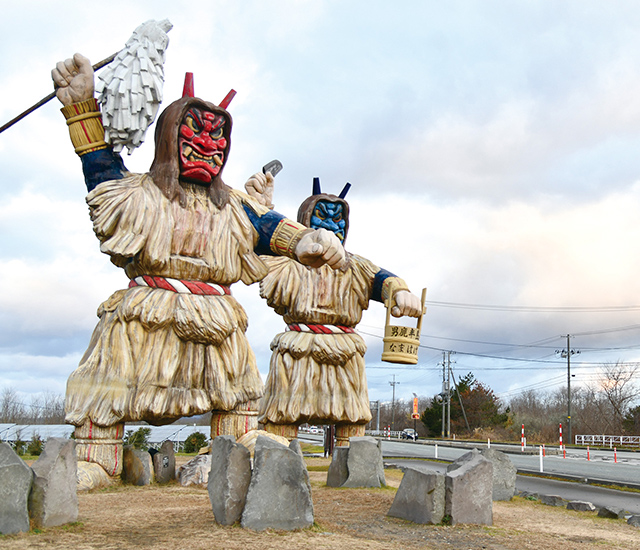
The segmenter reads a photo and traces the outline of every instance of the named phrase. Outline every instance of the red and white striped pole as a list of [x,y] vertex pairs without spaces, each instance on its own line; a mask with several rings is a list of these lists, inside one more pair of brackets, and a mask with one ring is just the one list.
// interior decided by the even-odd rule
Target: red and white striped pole
[[590,450],[588,445],[587,448],[587,460],[590,461]]
[[525,437],[524,424],[522,424],[521,431],[521,451],[524,452],[525,441]]
[[617,448],[614,448],[614,463],[617,463]]
[[562,448],[563,442],[563,436],[562,427],[562,423],[560,423],[559,426],[559,443],[561,448]]

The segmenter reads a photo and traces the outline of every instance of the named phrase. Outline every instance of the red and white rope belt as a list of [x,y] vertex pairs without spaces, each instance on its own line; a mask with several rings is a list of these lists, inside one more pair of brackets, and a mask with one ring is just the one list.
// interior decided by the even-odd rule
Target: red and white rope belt
[[129,288],[140,286],[155,288],[186,294],[209,295],[221,296],[224,295],[231,295],[231,291],[229,286],[190,280],[180,280],[166,277],[150,276],[145,275],[133,278],[129,284]]
[[333,334],[356,333],[355,329],[351,327],[335,325],[309,324],[296,323],[287,325],[286,331],[307,332],[318,334]]

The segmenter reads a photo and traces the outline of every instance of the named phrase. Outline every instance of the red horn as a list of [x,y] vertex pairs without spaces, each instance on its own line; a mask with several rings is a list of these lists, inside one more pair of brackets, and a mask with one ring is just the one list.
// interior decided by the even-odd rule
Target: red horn
[[189,97],[194,98],[194,87],[193,72],[185,72],[185,78],[182,97]]
[[220,107],[226,110],[231,101],[234,97],[236,95],[236,91],[232,89],[231,89],[219,105],[219,107]]

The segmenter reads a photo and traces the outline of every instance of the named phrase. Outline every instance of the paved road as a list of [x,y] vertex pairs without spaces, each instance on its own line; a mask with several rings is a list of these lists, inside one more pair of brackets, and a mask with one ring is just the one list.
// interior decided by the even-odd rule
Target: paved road
[[[543,458],[543,474],[582,479],[587,479],[590,483],[597,482],[627,484],[640,487],[640,453],[620,451],[617,454],[617,463],[614,463],[613,451],[602,450],[590,451],[588,461],[585,450],[569,450],[565,459],[556,449],[550,448],[547,456]],[[557,495],[568,500],[583,500],[591,502],[596,506],[612,506],[622,508],[634,514],[640,514],[640,493],[628,492],[594,486],[587,483],[566,482],[538,477],[517,475],[516,490],[527,491],[548,495]],[[444,472],[448,463],[432,461],[436,459],[450,462],[468,452],[468,448],[431,443],[423,441],[414,442],[382,440],[382,446],[385,463],[404,467],[409,466],[419,469]],[[493,448],[508,451],[509,456],[519,472],[540,472],[540,458],[535,449],[529,449],[531,454],[523,453],[515,446],[507,447],[492,444]],[[321,436],[300,434],[300,438],[322,445]]]
[[[617,451],[617,463],[614,462],[613,450],[590,450],[588,461],[586,450],[568,450],[565,458],[554,448],[549,448],[543,460],[543,473],[551,475],[564,475],[596,482],[605,482],[635,485],[640,487],[640,453],[628,451]],[[414,442],[383,441],[383,457],[397,457],[436,458],[436,445],[420,441]],[[540,458],[535,449],[528,449],[533,454],[523,453],[517,450],[517,446],[492,445],[493,448],[508,452],[510,458],[518,470],[529,472],[540,472]],[[437,444],[437,458],[451,461],[468,452],[468,448]]]

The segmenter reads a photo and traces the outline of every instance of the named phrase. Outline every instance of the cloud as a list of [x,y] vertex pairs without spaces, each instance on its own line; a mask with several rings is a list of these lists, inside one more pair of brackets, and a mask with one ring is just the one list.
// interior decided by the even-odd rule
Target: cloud
[[[351,228],[347,248],[402,276],[416,292],[428,286],[428,300],[506,306],[626,306],[636,304],[639,189],[640,103],[636,93],[640,78],[640,15],[634,2],[566,2],[406,2],[391,11],[384,2],[308,1],[267,3],[216,1],[194,21],[193,6],[182,2],[112,2],[97,20],[86,15],[86,2],[65,3],[65,25],[51,25],[61,7],[43,1],[5,5],[0,26],[7,48],[1,52],[0,119],[7,120],[51,91],[50,71],[54,63],[80,50],[96,62],[121,48],[135,27],[147,19],[169,18],[174,24],[167,53],[165,103],[181,96],[184,71],[194,71],[197,94],[217,102],[233,87],[239,92],[230,109],[234,119],[232,150],[224,180],[236,188],[270,159],[279,158],[285,165],[276,182],[276,208],[292,217],[310,192],[312,177],[320,177],[326,190],[338,191],[350,180]],[[0,334],[0,360],[6,380],[39,391],[51,385],[61,387],[87,343],[99,304],[127,280],[99,251],[87,214],[80,164],[71,147],[55,100],[0,136],[3,176],[0,192]],[[471,342],[519,343],[634,324],[634,312],[586,313],[492,311],[431,306],[424,321],[425,346],[478,353],[505,348]],[[397,397],[439,392],[439,350],[423,349],[417,369],[397,369],[380,363],[383,306],[373,303],[361,322],[370,350],[367,356],[371,399],[391,399],[390,372],[398,375]],[[532,362],[527,370],[488,371],[519,364],[458,354],[459,372],[476,369],[500,391],[555,377],[559,371]],[[249,337],[265,375],[270,354],[268,344],[283,322],[258,298],[256,287],[234,286],[234,291],[250,316]],[[631,347],[636,339],[633,330],[575,337],[582,347]],[[153,157],[152,138],[124,162],[133,171],[147,171]],[[550,350],[511,348],[511,354],[539,358]],[[607,357],[633,359],[635,350],[620,350]],[[608,356],[591,352],[594,362]]]

